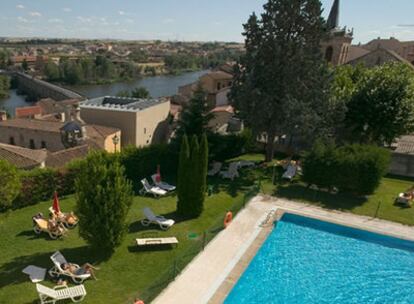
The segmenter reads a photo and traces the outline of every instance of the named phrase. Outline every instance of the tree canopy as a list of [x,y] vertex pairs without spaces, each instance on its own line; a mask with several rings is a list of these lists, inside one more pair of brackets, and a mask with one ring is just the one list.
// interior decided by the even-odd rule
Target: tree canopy
[[79,234],[83,238],[95,249],[103,250],[110,253],[120,244],[127,231],[126,218],[132,202],[132,185],[124,176],[124,167],[120,165],[120,161],[103,152],[92,152],[81,165],[75,182],[77,205],[77,213],[80,219],[79,226]]
[[16,168],[11,164],[4,160],[0,160],[0,210],[5,209],[11,206],[13,201],[19,194],[21,189],[21,183],[19,174]]
[[288,134],[293,135],[300,135],[307,138],[315,137],[325,130],[326,115],[328,115],[329,100],[328,96],[329,82],[329,70],[320,50],[320,45],[325,33],[325,23],[321,16],[321,4],[319,0],[269,0],[264,6],[264,12],[259,19],[255,14],[251,15],[244,28],[246,54],[241,58],[235,68],[235,79],[230,98],[240,115],[256,134],[265,134],[267,138],[267,145],[266,160],[271,160],[273,156],[273,144],[276,136]]
[[402,64],[390,63],[370,69],[365,68],[361,66],[355,68],[349,67],[341,67],[336,70],[334,85],[332,91],[334,98],[343,102],[346,106],[343,135],[342,136],[344,141],[370,143],[382,145],[385,143],[390,145],[397,137],[414,131],[414,72],[412,68]]

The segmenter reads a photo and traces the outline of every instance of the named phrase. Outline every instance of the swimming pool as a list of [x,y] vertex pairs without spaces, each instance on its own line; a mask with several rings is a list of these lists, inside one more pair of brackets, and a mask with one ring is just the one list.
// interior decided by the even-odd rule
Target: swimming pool
[[414,243],[365,231],[337,225],[291,214],[285,214],[279,222],[248,267],[227,298],[224,304],[261,303],[342,303],[414,303]]

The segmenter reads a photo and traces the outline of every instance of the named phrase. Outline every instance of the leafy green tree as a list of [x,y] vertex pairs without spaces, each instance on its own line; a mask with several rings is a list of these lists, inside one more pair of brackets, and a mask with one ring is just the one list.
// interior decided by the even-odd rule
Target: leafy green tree
[[6,161],[0,159],[0,211],[11,207],[13,202],[16,198],[20,192],[21,188],[21,182],[19,174],[17,170],[13,165]]
[[98,152],[92,152],[82,164],[79,169],[79,174],[75,182],[77,206],[77,213],[80,219],[79,228],[79,234],[83,238],[90,244],[92,248],[112,253],[116,247],[120,245],[127,231],[126,219],[132,202],[132,185],[124,176],[124,167],[120,163],[118,159],[106,153]]
[[27,62],[25,58],[22,63],[22,68],[24,71],[28,71],[29,67]]
[[245,46],[246,52],[235,67],[235,79],[230,96],[240,116],[252,130],[256,134],[265,134],[267,139],[266,156],[267,162],[273,158],[275,137],[282,135],[295,135],[309,140],[325,134],[329,126],[325,126],[326,117],[329,113],[329,99],[327,94],[329,86],[329,74],[328,67],[320,51],[320,45],[325,33],[325,24],[321,16],[321,4],[319,0],[269,0],[264,6],[264,11],[260,20],[255,14],[251,15],[248,21],[244,26]]
[[50,60],[45,64],[44,71],[44,73],[46,77],[49,81],[57,81],[61,78],[60,77],[59,67],[54,63]]
[[410,133],[414,131],[414,72],[408,65],[391,63],[371,69],[366,69],[361,72],[362,67],[355,71],[351,76],[357,73],[358,77],[349,80],[355,86],[351,90],[345,89],[342,96],[347,102],[346,104],[348,109],[345,119],[345,126],[347,130],[348,139],[353,142],[373,143],[381,145],[385,143],[390,144],[399,136]]
[[125,97],[138,98],[147,99],[151,98],[151,96],[148,90],[144,87],[138,87],[130,92],[126,90],[125,90],[118,92],[117,96],[121,97]]
[[205,133],[209,133],[209,129],[208,125],[213,116],[210,112],[210,109],[207,103],[206,94],[199,86],[191,99],[188,104],[184,106],[178,125],[176,136],[178,140],[185,134],[191,138],[195,134],[199,139]]
[[6,76],[1,76],[0,74],[0,98],[4,98],[9,96],[10,84],[10,78]]

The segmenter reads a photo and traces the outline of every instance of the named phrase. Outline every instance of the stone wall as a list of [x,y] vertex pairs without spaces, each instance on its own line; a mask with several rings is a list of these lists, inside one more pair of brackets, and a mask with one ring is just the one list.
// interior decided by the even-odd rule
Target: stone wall
[[389,173],[395,175],[410,177],[414,177],[414,155],[397,153],[392,153],[392,157],[391,162]]

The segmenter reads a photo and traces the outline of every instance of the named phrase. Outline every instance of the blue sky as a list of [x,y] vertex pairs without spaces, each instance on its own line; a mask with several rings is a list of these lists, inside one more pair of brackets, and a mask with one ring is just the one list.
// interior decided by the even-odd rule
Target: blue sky
[[[266,0],[0,0],[0,36],[5,36],[81,38],[155,39],[167,40],[206,41],[242,41],[242,25],[253,11],[260,13]],[[414,10],[414,0],[341,0],[341,24],[355,29],[355,42],[366,42],[379,36],[387,38],[393,36],[402,40],[414,40],[414,19],[411,14]],[[333,0],[322,0],[326,17],[332,4]]]

